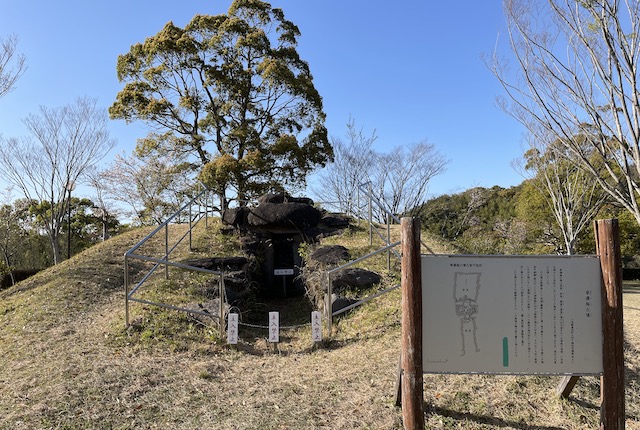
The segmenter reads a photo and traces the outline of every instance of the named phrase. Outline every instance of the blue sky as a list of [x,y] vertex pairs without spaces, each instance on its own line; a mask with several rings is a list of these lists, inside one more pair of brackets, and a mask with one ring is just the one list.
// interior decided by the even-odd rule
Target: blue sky
[[[376,130],[378,137],[376,149],[384,153],[395,146],[427,140],[451,161],[446,172],[433,180],[429,190],[431,196],[461,191],[474,186],[517,185],[522,179],[510,166],[510,162],[522,154],[523,127],[495,106],[495,97],[501,93],[500,86],[482,61],[482,54],[491,54],[501,33],[499,51],[508,54],[501,1],[422,2],[416,1],[272,0],[272,5],[283,9],[286,17],[300,27],[299,53],[310,64],[316,86],[323,98],[330,136],[343,136],[350,116],[367,131]],[[217,14],[226,12],[232,0],[195,0],[180,2],[166,0],[48,1],[23,2],[3,0],[0,15],[0,36],[15,34],[19,39],[19,50],[27,57],[28,69],[15,90],[0,100],[0,133],[6,138],[28,135],[20,119],[38,111],[39,106],[55,107],[65,105],[82,96],[96,97],[104,108],[111,105],[122,86],[117,80],[115,66],[118,55],[128,52],[130,46],[158,32],[169,20],[182,27],[196,14]],[[111,121],[110,131],[118,144],[104,163],[119,151],[131,152],[138,138],[148,133],[143,124],[126,125],[123,121]]]

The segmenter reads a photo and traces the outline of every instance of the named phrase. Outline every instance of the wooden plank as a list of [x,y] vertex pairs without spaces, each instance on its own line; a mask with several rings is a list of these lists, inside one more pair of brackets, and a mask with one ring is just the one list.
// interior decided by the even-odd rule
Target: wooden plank
[[615,218],[607,220],[596,220],[595,225],[596,247],[602,270],[602,318],[603,340],[603,374],[601,380],[601,395],[602,396],[600,430],[617,430],[625,428],[625,386],[623,342],[622,277],[620,243],[618,222]]
[[562,398],[568,398],[572,390],[576,384],[580,377],[575,375],[567,375],[562,378],[560,383],[556,389],[557,394]]
[[397,375],[394,392],[395,394],[395,398],[394,400],[396,407],[400,407],[402,403],[402,356],[401,354],[398,363]]
[[401,277],[402,299],[402,401],[403,426],[407,430],[422,430],[424,426],[423,399],[422,337],[422,288],[420,247],[420,223],[418,219],[410,218],[402,218],[401,222],[402,272]]

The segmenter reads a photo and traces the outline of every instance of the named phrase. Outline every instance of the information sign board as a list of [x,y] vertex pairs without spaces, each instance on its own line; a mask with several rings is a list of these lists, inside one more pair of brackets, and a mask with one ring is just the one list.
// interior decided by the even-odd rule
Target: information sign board
[[602,372],[602,346],[601,279],[599,259],[594,256],[488,256],[424,255],[422,259],[423,319],[423,370],[427,373],[557,374],[597,374]]

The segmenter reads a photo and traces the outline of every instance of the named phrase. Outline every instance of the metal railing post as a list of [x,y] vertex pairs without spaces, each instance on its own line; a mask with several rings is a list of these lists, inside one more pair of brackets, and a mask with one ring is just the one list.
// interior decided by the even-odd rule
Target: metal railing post
[[205,191],[205,228],[208,228],[208,224],[209,206],[209,192],[207,191]]
[[[387,214],[387,243],[385,244],[389,245],[391,243],[390,232],[390,226],[391,218],[389,214]],[[391,269],[391,249],[387,250],[387,268],[390,272]]]
[[[169,226],[168,222],[165,226],[165,258],[164,256],[165,262],[169,260]],[[169,265],[165,263],[165,279],[169,280]]]
[[332,307],[332,286],[331,275],[329,272],[325,272],[326,277],[327,281],[327,286],[326,309],[326,316],[325,318],[327,322],[327,337],[330,338],[332,330],[332,312],[333,314]]
[[370,246],[374,245],[373,244],[373,230],[372,209],[372,193],[371,184],[369,181],[369,189],[368,210],[369,232],[369,238]]
[[190,202],[189,207],[189,251],[193,251],[192,240],[192,217],[193,219],[192,212],[192,205]]
[[128,256],[125,254],[124,259],[124,279],[125,301],[125,328],[129,328],[130,324],[129,315],[129,270]]
[[361,208],[360,204],[360,188],[358,185],[357,190],[357,201],[356,214],[358,226],[360,226],[360,212]]
[[220,274],[219,287],[219,317],[220,339],[224,339],[225,333],[225,314],[224,316],[225,295],[224,274],[222,273]]

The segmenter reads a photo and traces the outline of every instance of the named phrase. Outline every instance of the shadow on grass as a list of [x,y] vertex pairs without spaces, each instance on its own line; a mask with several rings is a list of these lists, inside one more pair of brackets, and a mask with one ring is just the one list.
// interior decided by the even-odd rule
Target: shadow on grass
[[623,283],[623,294],[640,294],[640,283],[637,282],[625,281]]
[[504,428],[526,430],[564,430],[564,427],[534,425],[525,423],[507,420],[491,416],[475,414],[466,412],[453,411],[449,409],[428,405],[425,401],[424,409],[429,413],[433,413],[459,421],[464,422],[474,422],[478,424],[490,425],[493,428]]
[[[632,385],[635,386],[640,385],[640,374],[634,369],[626,365],[625,366],[625,385],[627,390],[632,389]],[[566,400],[586,409],[599,410],[600,406],[582,399],[576,398],[575,396],[571,396]],[[636,356],[640,355],[640,351],[631,343],[624,339],[623,343],[624,353],[626,355]],[[639,420],[638,414],[630,414],[628,408],[625,415],[627,419]],[[599,396],[599,386],[591,388],[598,391],[590,393],[594,397]]]

